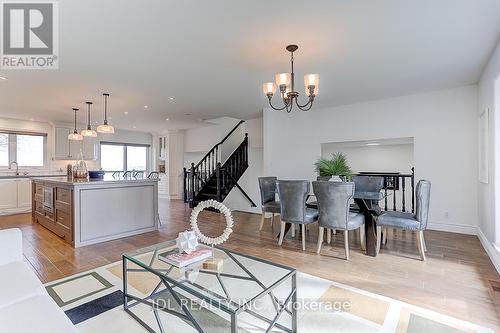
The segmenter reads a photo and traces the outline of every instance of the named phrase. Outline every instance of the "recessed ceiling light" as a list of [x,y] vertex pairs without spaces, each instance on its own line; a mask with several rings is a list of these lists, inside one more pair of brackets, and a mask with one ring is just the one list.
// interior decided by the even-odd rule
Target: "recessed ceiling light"
[[174,101],[176,99],[173,97],[169,97],[170,102],[171,101]]
[[127,115],[128,115],[129,112],[125,111],[124,114]]
[[32,121],[36,120],[33,118],[28,119],[31,121]]
[[1,76],[0,75],[0,80],[7,80],[7,77]]
[[134,124],[133,128],[136,129],[136,126]]
[[144,109],[148,109],[149,106],[148,105],[144,105]]
[[366,146],[379,146],[380,144],[381,143],[373,142],[369,142],[371,143],[366,143]]
[[165,118],[166,121],[169,121],[169,118]]

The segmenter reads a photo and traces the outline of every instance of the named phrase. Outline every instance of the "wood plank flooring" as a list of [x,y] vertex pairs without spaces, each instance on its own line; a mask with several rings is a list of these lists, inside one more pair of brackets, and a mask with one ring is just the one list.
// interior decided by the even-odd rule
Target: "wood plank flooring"
[[[390,232],[387,245],[382,247],[380,255],[375,258],[361,254],[359,246],[359,236],[355,233],[350,234],[351,257],[349,262],[344,260],[343,237],[341,231],[334,237],[331,245],[324,244],[321,255],[316,255],[317,227],[313,225],[307,234],[306,252],[301,251],[301,241],[288,236],[281,247],[277,246],[276,234],[279,228],[279,218],[275,219],[274,232],[268,219],[263,230],[259,232],[260,215],[234,212],[235,230],[224,246],[241,252],[295,267],[300,271],[356,287],[493,328],[500,333],[500,278],[476,236],[463,235],[436,231],[426,231],[425,235],[428,249],[426,262],[419,261],[415,235],[409,232],[399,231]],[[47,282],[120,260],[122,252],[176,238],[178,232],[189,229],[190,209],[179,200],[161,200],[160,213],[163,224],[159,231],[75,249],[41,226],[32,223],[29,214],[0,217],[0,229],[19,227],[23,231],[25,260],[32,266],[42,281]],[[203,212],[199,223],[204,233],[215,234],[223,230],[225,223],[217,213]]]

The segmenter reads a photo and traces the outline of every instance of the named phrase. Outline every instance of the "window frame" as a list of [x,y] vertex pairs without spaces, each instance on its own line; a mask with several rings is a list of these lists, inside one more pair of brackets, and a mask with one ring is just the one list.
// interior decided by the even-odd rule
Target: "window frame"
[[141,147],[146,148],[146,170],[134,170],[137,171],[143,171],[148,172],[150,169],[150,149],[151,145],[147,144],[130,143],[116,142],[101,141],[99,147],[99,160],[101,164],[101,170],[102,168],[102,149],[101,149],[103,145],[109,145],[118,146],[122,147],[123,151],[123,162],[124,170],[103,170],[109,173],[118,172],[133,171],[128,169],[127,160],[127,147]]
[[14,162],[18,163],[17,152],[17,135],[32,136],[39,136],[43,137],[43,165],[39,166],[34,166],[18,165],[18,169],[46,169],[48,165],[48,139],[47,141],[48,135],[47,133],[33,132],[27,131],[5,130],[0,130],[0,134],[8,134],[8,166],[0,166],[0,170],[8,170],[11,165]]

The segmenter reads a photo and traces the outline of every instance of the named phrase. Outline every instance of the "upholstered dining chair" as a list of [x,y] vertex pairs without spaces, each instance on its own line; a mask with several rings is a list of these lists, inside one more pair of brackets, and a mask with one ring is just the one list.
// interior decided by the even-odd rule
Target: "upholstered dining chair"
[[363,214],[360,213],[350,212],[350,202],[354,195],[355,185],[353,182],[341,182],[317,181],[313,183],[313,191],[317,199],[319,211],[319,229],[317,253],[320,253],[323,241],[324,229],[343,230],[345,247],[346,259],[349,260],[349,242],[348,231],[360,228],[360,241],[362,250],[365,250],[364,223],[365,219]]
[[415,231],[417,236],[417,244],[420,254],[421,260],[425,261],[426,259],[425,253],[426,249],[425,241],[423,232],[427,226],[429,212],[431,184],[429,180],[421,180],[417,183],[415,196],[416,198],[416,203],[415,214],[407,212],[389,211],[382,213],[377,219],[377,253],[379,252],[380,248],[382,228],[387,227],[398,228],[408,230]]
[[265,213],[271,213],[271,226],[275,225],[274,224],[274,215],[280,213],[280,205],[278,201],[276,201],[276,185],[277,177],[260,177],[258,178],[261,197],[261,201],[262,215],[259,230],[262,230],[265,220]]
[[[355,185],[356,192],[380,192],[384,187],[384,178],[379,176],[353,176],[352,179]],[[367,200],[367,204],[369,208],[377,211],[377,213],[381,213],[382,209],[380,208],[378,200]]]
[[316,222],[318,218],[318,210],[313,208],[306,208],[306,202],[310,189],[310,182],[305,180],[279,180],[276,182],[279,198],[280,208],[281,230],[278,244],[281,246],[284,238],[286,223],[290,223],[293,225],[301,225],[302,243],[302,250],[305,251],[305,243],[306,225]]

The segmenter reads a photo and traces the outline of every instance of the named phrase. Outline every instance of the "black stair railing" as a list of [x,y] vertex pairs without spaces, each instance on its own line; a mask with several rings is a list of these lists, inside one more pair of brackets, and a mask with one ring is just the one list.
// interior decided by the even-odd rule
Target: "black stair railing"
[[[394,172],[395,173],[385,172],[361,172],[355,175],[360,176],[376,176],[384,178],[384,186],[382,190],[384,194],[384,199],[383,204],[380,204],[381,208],[386,211],[391,210],[395,211],[410,212],[415,213],[415,176],[414,169],[412,166],[411,170],[411,174],[405,174]],[[406,197],[408,187],[411,193],[410,203],[408,202],[408,198]]]
[[[192,163],[190,169],[184,168],[184,202],[189,202],[191,206],[194,206],[197,200],[204,196],[212,196],[220,202],[226,197],[232,187],[237,186],[249,200],[253,203],[250,199],[237,183],[237,181],[248,166],[248,135],[246,134],[242,142],[225,161],[221,161],[222,146],[229,138],[245,121],[240,121],[229,133],[202,158],[198,164]],[[215,183],[216,189],[215,193],[204,193],[212,188]]]

